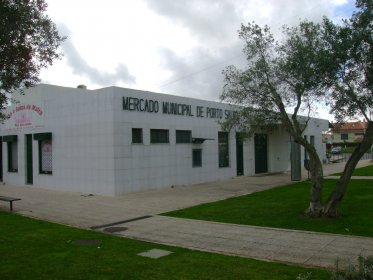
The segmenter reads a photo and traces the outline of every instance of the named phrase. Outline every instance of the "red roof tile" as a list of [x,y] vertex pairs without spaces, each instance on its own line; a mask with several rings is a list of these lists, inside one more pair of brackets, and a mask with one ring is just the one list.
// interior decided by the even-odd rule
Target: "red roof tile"
[[360,122],[350,122],[342,124],[334,123],[333,126],[332,131],[334,132],[338,132],[359,131],[363,131],[368,127],[368,123],[366,122],[362,122],[358,121]]

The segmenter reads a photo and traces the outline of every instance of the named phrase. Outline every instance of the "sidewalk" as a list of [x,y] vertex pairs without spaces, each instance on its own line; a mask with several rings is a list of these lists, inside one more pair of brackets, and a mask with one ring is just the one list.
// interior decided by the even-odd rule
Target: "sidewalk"
[[373,255],[373,238],[361,237],[356,237],[289,230],[217,223],[160,216],[154,216],[137,221],[116,225],[127,229],[117,234],[121,236],[152,242],[230,255],[234,255],[258,259],[296,264],[306,266],[330,268],[335,266],[335,261],[339,258],[341,267],[356,262],[359,255],[366,256]]
[[[199,204],[263,190],[290,183],[290,174],[277,174],[272,176],[254,177],[238,177],[230,180],[159,190],[128,194],[120,197],[91,196],[86,194],[47,190],[30,187],[0,186],[0,195],[23,198],[14,205],[15,212],[23,215],[84,228],[99,227],[99,231],[106,229],[101,225],[113,224],[127,228],[118,235],[136,239],[200,250],[267,260],[293,263],[313,266],[332,267],[337,257],[350,256],[354,262],[358,255],[373,255],[373,238],[355,237],[264,228],[208,222],[157,216],[158,214]],[[340,171],[344,164],[330,164],[325,166],[325,175]],[[359,166],[369,165],[371,161],[361,161]],[[8,210],[8,205],[0,203],[0,208]],[[136,218],[136,221],[125,222]],[[145,216],[148,218],[138,219]]]

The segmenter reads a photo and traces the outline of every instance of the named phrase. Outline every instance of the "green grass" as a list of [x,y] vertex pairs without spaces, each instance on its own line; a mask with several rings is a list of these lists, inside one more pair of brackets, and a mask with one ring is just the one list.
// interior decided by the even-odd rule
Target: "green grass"
[[[232,198],[220,201],[201,205],[164,214],[169,216],[238,224],[280,228],[353,235],[368,236],[373,237],[373,221],[372,217],[373,209],[373,180],[352,180],[341,206],[342,217],[336,219],[324,218],[310,218],[303,215],[304,210],[308,207],[309,203],[310,182],[302,182],[272,189],[265,191],[239,197]],[[326,199],[336,181],[334,180],[325,180],[324,196]]]
[[[352,175],[353,176],[373,176],[373,164],[365,167],[355,169]],[[339,176],[343,174],[341,173],[332,174],[335,176]]]
[[[282,264],[258,261],[245,258],[235,257],[189,250],[175,247],[170,247],[127,239],[92,231],[79,229],[28,218],[10,213],[0,211],[0,279],[4,280],[9,279],[109,279],[295,279],[298,274],[310,271],[316,279],[330,279],[329,271],[305,268]],[[159,259],[151,259],[139,256],[136,254],[153,248],[169,250],[175,253]],[[91,239],[101,241],[100,247],[75,245],[74,240]]]

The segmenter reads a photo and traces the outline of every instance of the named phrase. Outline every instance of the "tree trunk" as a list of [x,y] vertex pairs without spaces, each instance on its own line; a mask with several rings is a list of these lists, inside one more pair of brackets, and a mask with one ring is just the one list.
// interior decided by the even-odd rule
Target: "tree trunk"
[[347,189],[348,184],[351,178],[353,172],[357,164],[363,155],[371,148],[373,141],[373,122],[369,120],[368,127],[362,141],[354,150],[351,156],[347,162],[344,169],[343,173],[340,178],[339,178],[333,191],[329,197],[324,209],[324,215],[330,217],[337,217],[339,214],[339,206],[344,196]]
[[323,211],[322,199],[323,179],[323,168],[322,163],[314,146],[309,143],[306,139],[304,139],[302,135],[293,135],[295,142],[301,144],[306,150],[309,156],[310,160],[309,165],[310,179],[312,184],[310,192],[310,203],[309,208],[305,210],[305,214],[311,217],[318,217],[322,215]]
[[322,215],[323,207],[321,199],[322,198],[323,178],[323,168],[322,163],[318,155],[316,149],[312,145],[308,144],[307,150],[310,158],[310,178],[312,183],[310,197],[310,203],[309,207],[306,211],[306,214],[312,217],[318,217]]

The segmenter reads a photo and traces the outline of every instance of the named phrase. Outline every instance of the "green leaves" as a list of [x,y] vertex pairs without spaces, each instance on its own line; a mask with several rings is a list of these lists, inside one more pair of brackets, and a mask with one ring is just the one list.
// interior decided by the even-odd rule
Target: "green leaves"
[[371,1],[360,0],[355,3],[358,9],[350,19],[344,21],[342,26],[334,25],[330,20],[325,19],[323,25],[324,30],[323,39],[329,42],[333,60],[336,61],[335,75],[330,77],[330,98],[332,107],[332,111],[338,118],[342,120],[353,117],[363,117],[368,121],[370,118],[369,114],[373,109],[373,68],[372,64],[373,58],[373,5]]
[[0,98],[0,111],[6,106],[7,100],[7,94],[19,88],[28,87],[32,86],[39,81],[38,75],[41,69],[52,64],[53,60],[57,59],[61,56],[57,49],[61,43],[65,38],[60,36],[54,24],[45,13],[47,5],[44,0],[30,0],[26,1],[14,0],[5,0],[0,2]]

